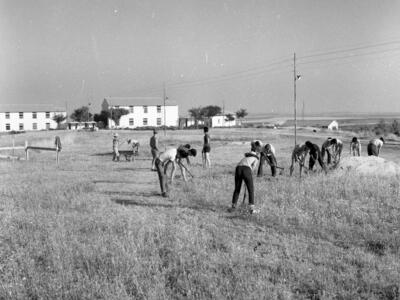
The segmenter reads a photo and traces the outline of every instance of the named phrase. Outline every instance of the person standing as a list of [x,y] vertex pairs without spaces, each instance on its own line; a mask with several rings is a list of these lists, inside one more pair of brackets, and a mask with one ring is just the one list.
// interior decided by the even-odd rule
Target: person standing
[[361,144],[357,137],[353,137],[351,142],[350,145],[350,155],[355,156],[361,156]]
[[249,201],[249,212],[252,214],[260,212],[255,208],[254,199],[254,186],[252,174],[253,170],[257,164],[259,159],[256,152],[252,151],[244,154],[246,156],[242,159],[240,161],[236,167],[235,172],[235,187],[232,199],[232,207],[227,211],[233,212],[236,208],[241,188],[243,180],[244,181],[248,191]]
[[154,171],[158,171],[156,170],[155,161],[159,154],[158,136],[156,135],[158,134],[157,130],[154,129],[153,131],[153,135],[150,139],[150,145],[152,157],[152,165],[151,170]]
[[210,137],[208,133],[209,132],[209,128],[208,127],[204,127],[203,129],[204,133],[204,139],[203,143],[202,156],[203,168],[209,168],[211,167],[210,156],[211,147],[210,144]]
[[378,138],[380,139],[376,138],[372,139],[369,143],[367,147],[368,156],[375,156],[379,157],[380,153],[380,150],[385,142],[383,137]]
[[119,148],[119,142],[118,133],[114,133],[113,138],[112,144],[113,154],[113,161],[118,161],[120,160],[120,156],[118,148]]

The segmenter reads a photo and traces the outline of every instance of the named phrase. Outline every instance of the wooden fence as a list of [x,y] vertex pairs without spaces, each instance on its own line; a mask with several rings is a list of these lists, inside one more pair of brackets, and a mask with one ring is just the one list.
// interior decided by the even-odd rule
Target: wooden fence
[[[13,142],[13,146],[7,147],[0,147],[0,151],[11,150],[12,150],[12,154],[10,155],[0,155],[0,158],[14,159],[21,160],[29,160],[29,152],[30,150],[51,151],[55,151],[56,153],[56,160],[57,166],[59,163],[59,154],[61,150],[61,145],[60,138],[56,135],[55,142],[55,147],[30,146],[28,145],[28,141],[25,141],[25,146],[15,146],[14,143],[14,139]],[[25,152],[25,158],[22,158],[18,156],[16,156],[14,152],[16,150],[24,150]]]

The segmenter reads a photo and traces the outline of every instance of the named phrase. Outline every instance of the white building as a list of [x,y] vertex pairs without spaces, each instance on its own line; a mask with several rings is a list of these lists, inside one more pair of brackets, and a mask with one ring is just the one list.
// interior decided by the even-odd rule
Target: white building
[[229,114],[222,115],[224,114],[221,114],[211,117],[211,121],[212,127],[232,127],[238,125],[236,117],[234,114],[230,114],[232,115],[234,119],[230,121],[228,120],[227,115]]
[[0,104],[0,132],[15,131],[45,130],[57,129],[57,123],[52,119],[56,115],[60,115],[67,116],[66,108],[56,107],[52,105],[18,104]]
[[339,126],[338,122],[334,120],[334,121],[331,122],[328,126],[328,130],[339,130]]
[[[108,110],[112,113],[112,109],[122,108],[128,110],[129,114],[122,116],[117,127],[122,128],[150,127],[171,126],[177,127],[179,120],[178,105],[167,100],[164,107],[164,102],[162,98],[158,97],[111,97],[103,99],[102,110]],[[110,118],[108,121],[111,128],[115,127],[115,123]]]

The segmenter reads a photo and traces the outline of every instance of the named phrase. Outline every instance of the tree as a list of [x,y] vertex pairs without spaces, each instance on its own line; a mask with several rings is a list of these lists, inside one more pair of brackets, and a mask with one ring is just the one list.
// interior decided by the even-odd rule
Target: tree
[[[226,116],[225,120],[229,122],[234,121],[235,120],[235,116],[234,115],[229,113],[230,114],[226,114],[225,118]],[[230,122],[229,124],[230,127]]]
[[239,109],[236,113],[236,117],[240,120],[245,118],[248,114],[246,109],[240,108],[242,109]]
[[211,105],[201,108],[202,114],[205,117],[209,118],[219,114],[221,114],[222,110],[221,107],[212,105]]
[[193,117],[195,121],[195,125],[197,129],[198,125],[198,122],[203,119],[204,115],[201,107],[197,107],[199,108],[192,108],[188,110],[189,113],[191,117]]
[[101,122],[106,126],[108,126],[108,120],[110,117],[110,112],[105,110],[103,110],[99,113],[101,114],[95,114],[94,117],[94,121],[98,123]]
[[79,122],[83,122],[88,121],[92,118],[92,114],[89,112],[89,108],[86,106],[81,106],[83,107],[74,110],[74,111],[70,116],[72,120]]
[[245,118],[248,114],[246,109],[240,108],[242,109],[239,109],[236,113],[237,118],[240,119]]
[[66,120],[66,116],[65,116],[62,114],[57,114],[55,115],[54,115],[52,119],[57,123],[57,128],[59,128],[61,123]]
[[120,118],[124,115],[130,114],[128,113],[130,112],[126,109],[120,108],[114,108],[116,109],[111,109],[111,118],[115,123],[118,127],[119,126]]

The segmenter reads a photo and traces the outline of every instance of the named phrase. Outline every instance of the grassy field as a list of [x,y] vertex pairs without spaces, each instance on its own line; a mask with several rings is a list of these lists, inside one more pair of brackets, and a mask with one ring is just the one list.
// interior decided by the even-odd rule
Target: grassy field
[[[151,160],[148,145],[150,132],[120,131],[121,140],[136,138],[142,143],[140,157],[134,162],[111,162],[111,135],[109,131],[89,132],[71,132],[57,131],[28,133],[15,136],[17,146],[27,140],[33,145],[52,146],[56,133],[63,143],[59,168],[55,163],[55,152],[31,152],[30,161],[0,161],[1,174],[0,193],[0,299],[399,299],[400,269],[400,182],[398,177],[357,177],[341,176],[331,171],[326,177],[320,173],[310,174],[300,179],[297,173],[292,178],[286,173],[273,179],[269,174],[255,180],[257,206],[261,208],[261,214],[228,213],[234,186],[233,173],[237,163],[249,148],[248,142],[255,137],[275,145],[279,164],[288,170],[293,139],[289,131],[248,128],[212,130],[212,174],[201,168],[201,157],[195,157],[191,170],[196,178],[186,183],[178,176],[168,199],[161,198],[156,173],[150,171]],[[160,134],[161,144],[167,147],[188,143],[199,149],[202,141],[202,131],[167,131],[167,138]],[[398,144],[382,148],[382,157],[400,163]],[[298,136],[299,143],[309,139],[321,145],[324,135],[303,131]],[[0,146],[11,146],[11,135],[0,136]],[[352,136],[343,135],[343,141],[348,142]]]

